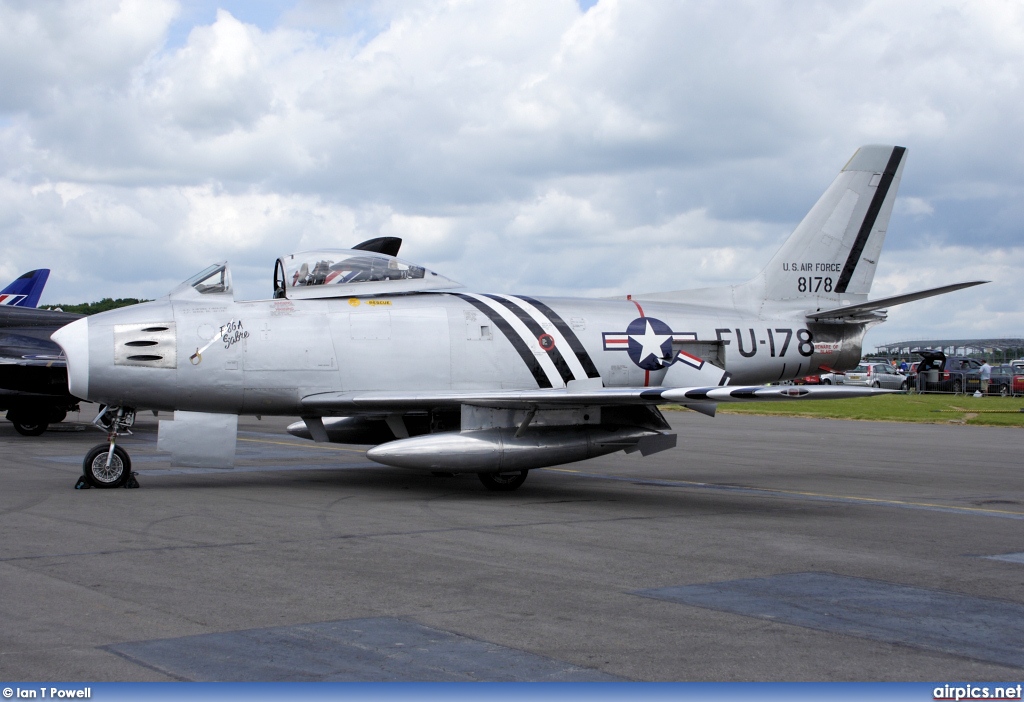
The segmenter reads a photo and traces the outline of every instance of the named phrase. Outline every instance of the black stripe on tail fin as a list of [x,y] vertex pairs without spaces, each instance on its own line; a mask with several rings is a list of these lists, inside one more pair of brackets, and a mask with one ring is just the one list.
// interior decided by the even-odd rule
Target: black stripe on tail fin
[[887,165],[882,174],[876,190],[838,280],[835,290],[839,293],[845,293],[867,242],[905,152],[905,147],[895,146]]

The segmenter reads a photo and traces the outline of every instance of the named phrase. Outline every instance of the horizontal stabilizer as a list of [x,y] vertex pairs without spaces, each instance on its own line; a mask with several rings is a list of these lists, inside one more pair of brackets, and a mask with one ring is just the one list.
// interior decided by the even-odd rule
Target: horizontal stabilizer
[[836,320],[858,318],[868,316],[872,313],[889,307],[923,299],[990,282],[991,281],[969,281],[879,299],[832,309],[807,312],[806,317],[811,320]]
[[303,416],[339,414],[352,415],[396,411],[405,412],[416,409],[432,409],[465,405],[512,408],[553,408],[575,406],[654,405],[668,402],[699,406],[696,411],[710,410],[709,405],[720,402],[769,401],[808,399],[837,399],[881,395],[896,391],[851,386],[705,386],[677,388],[602,388],[587,392],[567,392],[564,388],[462,392],[329,392],[306,396],[302,400]]
[[738,402],[845,399],[891,394],[899,391],[864,387],[836,386],[727,386],[712,388],[690,388],[662,389],[661,396],[663,401],[689,404],[695,401],[714,402]]

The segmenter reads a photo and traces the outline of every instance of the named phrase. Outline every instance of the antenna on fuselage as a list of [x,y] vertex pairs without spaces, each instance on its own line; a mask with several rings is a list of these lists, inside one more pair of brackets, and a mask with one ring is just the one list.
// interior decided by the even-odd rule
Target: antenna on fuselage
[[397,257],[403,240],[398,237],[378,237],[361,243],[351,248],[354,250],[359,250],[384,254],[393,257]]

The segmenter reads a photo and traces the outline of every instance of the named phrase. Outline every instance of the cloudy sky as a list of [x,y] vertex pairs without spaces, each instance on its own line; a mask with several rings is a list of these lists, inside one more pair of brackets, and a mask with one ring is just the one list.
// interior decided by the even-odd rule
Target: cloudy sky
[[684,0],[304,0],[249,2],[238,0],[0,0],[0,280],[40,266],[54,270],[42,303],[81,302],[108,296],[156,297],[216,259],[230,260],[243,297],[268,297],[275,257],[307,248],[346,247],[380,234],[404,237],[403,256],[479,290],[600,296],[741,282],[757,273],[860,144],[889,142],[909,147],[909,158],[872,295],[881,296],[968,279],[991,279],[992,284],[891,310],[889,323],[870,331],[869,344],[925,337],[1024,336],[1024,236],[1024,5],[1010,1],[688,2]]

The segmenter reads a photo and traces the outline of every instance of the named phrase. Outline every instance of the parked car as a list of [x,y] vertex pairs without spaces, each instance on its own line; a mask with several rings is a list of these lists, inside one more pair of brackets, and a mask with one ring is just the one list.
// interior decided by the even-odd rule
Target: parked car
[[[1014,394],[1014,379],[1015,374],[1013,366],[1009,365],[992,366],[989,386],[988,387],[988,394],[997,394],[1004,397]],[[1024,375],[1016,374],[1022,381],[1024,385]]]
[[845,372],[827,372],[829,373],[824,373],[819,376],[821,385],[830,385],[834,384],[838,385],[845,384]]
[[871,387],[903,390],[907,390],[909,386],[906,376],[897,369],[888,363],[874,362],[866,362],[858,365],[855,369],[846,372],[844,384],[851,385],[863,385]]
[[989,394],[998,394],[1002,396],[1015,396],[1024,395],[1024,366],[1005,365],[993,366],[989,387]]
[[917,387],[920,392],[944,392],[972,394],[980,389],[980,371],[982,362],[976,359],[957,356],[946,356],[942,351],[921,351],[922,361],[918,369]]

